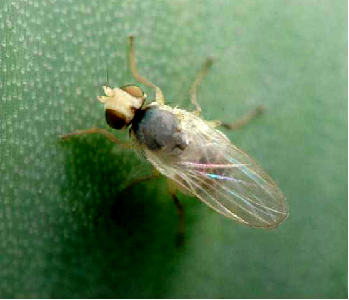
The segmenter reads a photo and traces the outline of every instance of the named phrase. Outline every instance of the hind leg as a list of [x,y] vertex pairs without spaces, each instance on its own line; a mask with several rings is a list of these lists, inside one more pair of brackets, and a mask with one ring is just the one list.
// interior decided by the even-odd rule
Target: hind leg
[[259,117],[264,111],[264,106],[260,105],[255,108],[251,111],[232,123],[223,122],[219,120],[211,121],[205,121],[207,124],[214,128],[218,126],[221,126],[227,129],[232,130],[237,130],[247,125],[252,122],[255,118]]
[[179,247],[183,246],[185,238],[186,228],[185,208],[179,200],[177,196],[176,197],[177,188],[175,184],[172,180],[168,179],[167,181],[168,185],[168,190],[174,201],[175,206],[179,217],[178,221],[176,237],[176,246]]
[[225,128],[231,130],[235,130],[239,129],[252,122],[255,118],[260,116],[265,111],[264,106],[260,105],[248,113],[232,123],[220,122],[222,123],[218,124]]
[[136,185],[143,182],[152,180],[156,179],[160,177],[160,173],[154,168],[153,169],[153,174],[151,175],[146,176],[135,179],[125,188],[121,191],[127,193]]

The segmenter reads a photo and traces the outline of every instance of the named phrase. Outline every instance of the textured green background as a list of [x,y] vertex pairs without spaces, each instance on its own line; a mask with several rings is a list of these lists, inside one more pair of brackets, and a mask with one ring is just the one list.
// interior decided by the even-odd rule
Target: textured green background
[[[0,3],[0,279],[0,297],[249,297],[253,298],[268,297],[347,297],[347,32],[347,0],[274,1],[161,1],[145,0],[129,1],[39,0],[13,1],[5,0]],[[240,131],[227,133],[235,143],[256,158],[279,184],[288,199],[291,216],[278,230],[270,231],[247,228],[214,213],[196,199],[179,195],[187,209],[187,239],[184,249],[175,249],[174,239],[177,217],[173,202],[167,193],[164,179],[138,185],[127,197],[119,192],[133,179],[150,171],[150,167],[132,152],[124,152],[98,136],[89,136],[61,143],[57,135],[94,126],[106,127],[102,106],[95,99],[101,94],[108,69],[109,85],[117,86],[132,82],[126,62],[126,37],[129,33],[136,36],[136,49],[140,71],[162,88],[169,102],[191,109],[188,99],[188,90],[197,71],[207,56],[212,55],[218,59],[197,93],[206,118],[231,121],[260,104],[265,105],[268,113]],[[127,138],[127,132],[119,132],[118,137]]]

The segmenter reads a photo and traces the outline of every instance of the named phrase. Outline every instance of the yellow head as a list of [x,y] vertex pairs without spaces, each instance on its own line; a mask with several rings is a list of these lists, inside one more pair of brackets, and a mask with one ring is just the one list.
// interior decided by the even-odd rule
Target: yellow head
[[141,109],[146,99],[146,95],[140,87],[133,85],[128,85],[122,87],[113,89],[105,86],[103,88],[106,96],[102,96],[98,97],[98,100],[103,103],[105,108],[106,118],[108,125],[115,129],[121,129],[129,125],[132,121],[134,117],[137,110]]

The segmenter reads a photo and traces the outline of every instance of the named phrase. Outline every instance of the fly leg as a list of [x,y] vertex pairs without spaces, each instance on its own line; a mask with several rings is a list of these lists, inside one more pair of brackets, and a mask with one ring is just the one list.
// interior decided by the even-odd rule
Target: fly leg
[[184,242],[186,229],[185,224],[186,226],[185,213],[185,209],[184,207],[177,197],[176,194],[177,189],[176,186],[172,180],[169,179],[167,180],[169,192],[173,199],[175,204],[179,219],[178,221],[178,225],[177,229],[176,238],[175,243],[176,241],[176,246],[179,247],[183,246]]
[[220,122],[218,120],[217,125],[220,125],[225,128],[231,130],[235,130],[239,129],[244,126],[248,124],[257,117],[259,117],[264,111],[264,106],[262,105],[260,105],[258,106],[248,113],[232,123]]
[[82,130],[78,130],[58,137],[62,140],[66,140],[72,137],[77,136],[98,133],[96,134],[101,134],[110,141],[120,146],[125,149],[130,149],[132,148],[131,144],[123,143],[112,134],[106,130],[105,129],[97,128],[89,128],[91,129]]
[[191,102],[195,107],[196,108],[193,112],[194,114],[199,115],[200,115],[201,111],[201,106],[198,104],[197,99],[197,88],[201,83],[205,75],[207,74],[208,70],[212,64],[213,63],[213,59],[214,58],[211,57],[207,58],[204,64],[198,73],[196,78],[190,90]]
[[153,174],[151,175],[146,176],[135,179],[128,185],[127,186],[127,187],[122,190],[122,192],[127,194],[134,186],[138,184],[143,182],[152,180],[157,179],[160,175],[160,174],[154,167],[153,170]]
[[[218,120],[214,121],[206,121],[210,126],[215,127],[220,125],[227,129],[234,130],[238,129],[246,125],[252,121],[256,117],[260,116],[264,111],[264,106],[260,105],[250,112],[236,121],[232,123],[222,122]],[[190,90],[191,102],[196,108],[193,113],[200,116],[201,111],[201,107],[197,101],[197,88],[201,83],[204,77],[213,63],[213,57],[208,57],[203,66],[198,73],[196,78]]]
[[214,128],[218,126],[221,126],[227,129],[231,130],[235,130],[239,129],[252,122],[255,118],[260,116],[264,111],[264,107],[263,105],[259,105],[251,111],[232,123],[223,122],[219,120],[211,121],[205,121],[207,124]]
[[129,43],[129,62],[132,74],[136,80],[145,85],[154,89],[155,91],[155,100],[160,104],[164,104],[165,100],[162,92],[160,88],[155,85],[150,81],[144,77],[139,74],[137,68],[135,57],[134,44],[134,36],[130,36],[128,37]]

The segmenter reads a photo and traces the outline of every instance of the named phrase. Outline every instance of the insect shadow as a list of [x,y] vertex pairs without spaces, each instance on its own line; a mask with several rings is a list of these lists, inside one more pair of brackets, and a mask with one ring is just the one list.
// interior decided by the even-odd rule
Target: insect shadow
[[[161,178],[145,183],[138,184],[131,189],[123,190],[130,176],[130,170],[138,170],[144,166],[135,168],[133,160],[139,162],[135,154],[131,151],[123,151],[122,157],[112,152],[114,146],[100,137],[81,139],[67,143],[67,148],[66,175],[66,183],[61,189],[63,196],[70,204],[77,223],[86,224],[93,231],[110,231],[111,235],[116,232],[124,238],[144,238],[146,229],[146,239],[154,241],[161,238],[162,233],[159,227],[167,229],[166,237],[170,235],[171,229],[176,226],[177,218],[172,201],[155,201],[156,198],[168,197],[166,190],[161,183]],[[173,226],[159,226],[165,223],[173,223]],[[143,172],[147,171],[146,164]],[[157,196],[154,199],[154,191]]]
[[[62,148],[67,158],[65,166],[66,178],[61,189],[61,197],[65,202],[65,210],[61,217],[65,219],[64,226],[54,224],[56,232],[66,232],[67,237],[64,241],[59,260],[63,262],[74,262],[68,264],[61,275],[57,274],[63,281],[67,273],[75,274],[78,267],[82,274],[80,280],[103,286],[95,296],[99,298],[136,298],[140,295],[147,295],[151,296],[164,294],[172,275],[171,267],[179,258],[179,249],[174,246],[174,232],[178,221],[176,212],[172,201],[166,201],[169,197],[161,179],[139,184],[125,194],[122,190],[125,185],[126,175],[132,170],[137,169],[131,160],[136,158],[132,151],[124,151],[122,157],[113,151],[115,147],[99,136],[68,141]],[[94,289],[86,289],[80,284],[75,291],[79,296],[92,297]],[[149,274],[157,274],[157,282],[155,286],[149,282]]]

